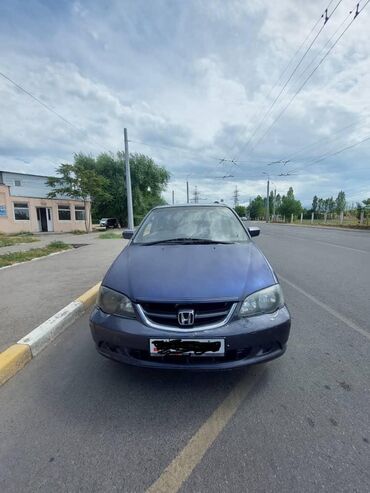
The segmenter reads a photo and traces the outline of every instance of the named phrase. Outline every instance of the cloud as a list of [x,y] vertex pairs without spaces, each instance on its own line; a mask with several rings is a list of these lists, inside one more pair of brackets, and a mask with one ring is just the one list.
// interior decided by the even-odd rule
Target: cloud
[[[344,0],[330,19],[270,113],[262,119],[282,84],[275,85],[281,72],[323,12],[324,6],[314,2],[283,0],[279,2],[232,0],[228,2],[199,0],[183,2],[111,1],[108,6],[100,1],[61,2],[53,5],[32,0],[23,5],[4,0],[0,20],[1,70],[74,124],[66,124],[0,77],[0,106],[3,117],[0,124],[0,168],[51,174],[58,163],[71,161],[75,152],[98,153],[106,149],[115,152],[123,147],[123,127],[129,128],[130,147],[133,152],[145,152],[170,170],[172,178],[166,197],[169,201],[174,188],[176,200],[185,200],[187,175],[193,188],[196,184],[202,196],[212,201],[221,198],[230,203],[236,184],[245,202],[258,193],[265,193],[267,171],[282,193],[292,185],[300,199],[307,205],[314,194],[336,195],[339,189],[347,187],[350,200],[358,200],[370,194],[368,163],[370,144],[366,143],[318,163],[312,162],[321,156],[357,142],[370,134],[370,48],[367,42],[370,7],[359,16],[304,88],[268,133],[255,145],[324,54],[325,47],[353,6],[349,0]],[[266,163],[294,156],[286,166]],[[296,176],[278,176],[296,168]],[[229,162],[237,157],[237,166]]]

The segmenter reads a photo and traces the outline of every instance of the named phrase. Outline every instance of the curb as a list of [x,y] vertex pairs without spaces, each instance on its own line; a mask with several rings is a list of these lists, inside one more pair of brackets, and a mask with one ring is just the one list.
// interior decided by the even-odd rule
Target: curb
[[95,301],[101,283],[98,283],[83,294],[33,330],[15,344],[8,348],[0,354],[0,386],[21,370],[28,362],[45,348],[51,342],[85,312]]

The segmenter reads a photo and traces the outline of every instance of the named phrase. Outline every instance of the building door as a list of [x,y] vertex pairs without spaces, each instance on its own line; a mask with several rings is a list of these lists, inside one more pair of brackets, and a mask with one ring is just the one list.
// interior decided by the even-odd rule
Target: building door
[[46,208],[47,227],[47,231],[53,231],[53,222],[52,209],[50,208]]
[[37,217],[38,221],[39,231],[46,232],[48,231],[48,226],[46,208],[44,207],[41,207],[37,208]]

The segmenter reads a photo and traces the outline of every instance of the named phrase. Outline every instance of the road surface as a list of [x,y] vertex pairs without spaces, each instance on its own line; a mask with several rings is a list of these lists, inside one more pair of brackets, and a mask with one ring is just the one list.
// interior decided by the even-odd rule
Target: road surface
[[87,316],[78,321],[22,371],[0,389],[0,492],[96,491],[153,492],[268,492],[369,492],[370,488],[370,318],[369,286],[370,274],[370,237],[369,233],[343,232],[262,224],[262,235],[256,241],[278,272],[293,319],[292,333],[287,353],[278,360],[239,372],[211,374],[196,374],[156,372],[126,367],[104,359],[95,352],[87,326]]

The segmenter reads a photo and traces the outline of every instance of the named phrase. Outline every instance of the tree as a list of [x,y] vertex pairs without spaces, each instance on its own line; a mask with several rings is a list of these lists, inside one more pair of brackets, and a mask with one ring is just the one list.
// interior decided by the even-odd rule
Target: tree
[[336,202],[336,211],[338,214],[344,212],[346,205],[346,200],[345,193],[344,191],[340,191],[335,202]]
[[259,195],[250,203],[249,208],[250,219],[261,219],[264,217],[265,213],[265,203],[263,198]]
[[370,198],[367,199],[363,200],[362,203],[357,203],[357,207],[356,214],[358,219],[360,219],[362,211],[364,214],[364,218],[366,218],[370,217]]
[[239,205],[238,205],[234,208],[239,217],[245,217],[246,215],[246,207]]
[[281,195],[278,193],[275,198],[275,209],[276,213],[278,213],[280,209],[281,205]]
[[287,193],[287,195],[282,197],[281,205],[279,209],[279,213],[284,216],[288,217],[292,214],[294,215],[298,215],[302,210],[302,206],[300,201],[295,199],[294,192],[292,187],[290,187]]
[[61,164],[57,167],[56,172],[60,177],[49,177],[46,182],[53,190],[48,193],[48,198],[55,198],[63,196],[67,196],[76,200],[83,200],[85,209],[85,225],[86,231],[90,231],[90,215],[87,210],[87,202],[93,202],[98,197],[106,196],[104,189],[107,184],[106,179],[96,173],[94,166],[94,160],[91,156],[87,156],[82,154],[75,154],[73,164]]
[[[167,184],[170,177],[169,172],[163,167],[159,166],[148,156],[141,154],[130,154],[130,162],[134,217],[136,225],[142,218],[154,206],[166,203],[161,196]],[[111,154],[100,154],[95,161],[95,169],[98,174],[107,180],[107,190],[109,193],[109,198],[99,198],[94,202],[93,211],[93,218],[98,219],[102,217],[117,217],[123,225],[127,223],[127,208],[126,179],[124,153],[120,152],[115,156]]]
[[318,200],[319,200],[317,196],[316,195],[313,197],[312,206],[312,212],[317,212],[318,210]]

